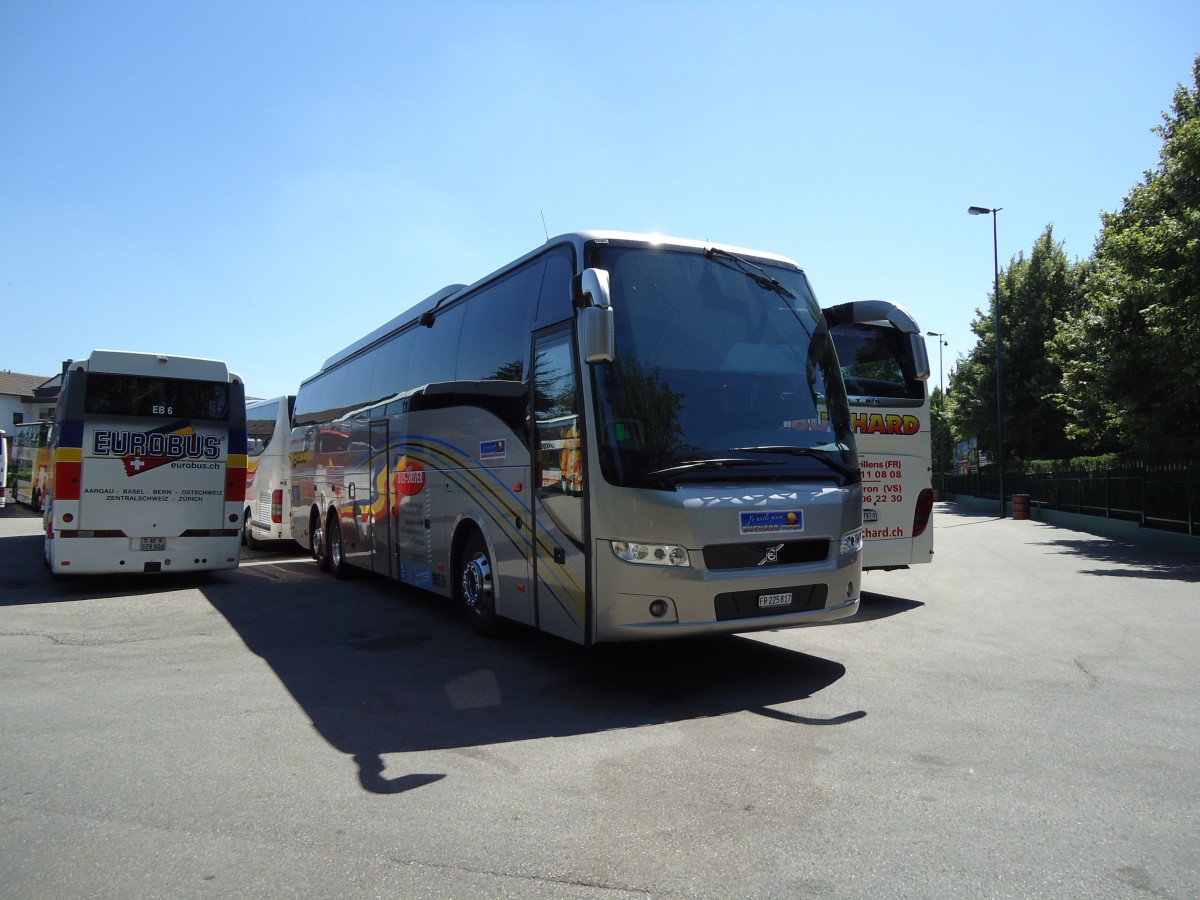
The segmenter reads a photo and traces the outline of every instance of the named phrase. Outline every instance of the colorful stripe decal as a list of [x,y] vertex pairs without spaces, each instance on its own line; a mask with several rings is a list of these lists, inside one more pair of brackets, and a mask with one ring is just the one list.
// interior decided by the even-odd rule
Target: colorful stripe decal
[[82,448],[84,432],[84,420],[68,420],[59,423],[57,441],[60,450],[65,447]]
[[248,480],[248,456],[247,431],[243,428],[230,428],[228,434],[228,453],[226,461],[225,503],[244,503],[247,494]]
[[59,501],[79,501],[81,492],[82,462],[78,460],[68,461],[62,458],[63,454],[60,449],[55,463],[54,474],[54,500]]
[[59,424],[54,461],[54,499],[64,501],[79,501],[81,494],[82,461],[83,455],[82,446],[84,430],[83,420],[72,420],[68,419]]
[[241,503],[245,501],[247,488],[246,455],[236,455],[231,453],[227,459],[225,477],[225,493],[224,498],[225,502],[234,502]]
[[515,523],[518,518],[529,522],[532,510],[490,468],[480,467],[473,457],[449,443],[422,435],[407,435],[407,442],[401,439],[392,445],[391,453],[400,452],[446,474],[455,484],[491,513],[492,520],[501,526],[505,535],[528,561],[535,556],[539,576],[555,601],[582,628],[585,592],[577,574],[565,566],[554,562],[554,551],[561,546],[543,523],[542,517],[532,517],[537,523],[537,533],[532,540],[526,531],[517,529]]

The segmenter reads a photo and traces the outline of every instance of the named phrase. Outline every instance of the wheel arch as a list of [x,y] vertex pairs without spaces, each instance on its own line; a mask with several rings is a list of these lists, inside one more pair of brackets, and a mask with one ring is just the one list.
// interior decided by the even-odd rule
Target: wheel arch
[[452,527],[452,532],[449,557],[450,569],[456,580],[452,591],[457,596],[459,588],[457,578],[463,561],[464,549],[472,535],[479,535],[491,560],[495,560],[495,546],[484,522],[472,516],[462,515],[457,518]]

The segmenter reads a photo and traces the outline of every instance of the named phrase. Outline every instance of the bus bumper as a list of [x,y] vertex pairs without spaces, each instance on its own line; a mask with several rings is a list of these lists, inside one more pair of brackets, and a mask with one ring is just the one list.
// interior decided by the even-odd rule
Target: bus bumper
[[765,574],[743,570],[713,572],[698,568],[663,568],[634,565],[618,559],[602,545],[597,551],[597,584],[604,585],[596,602],[594,642],[641,640],[752,632],[816,625],[853,616],[859,609],[861,585],[861,551],[843,559],[812,566],[774,567]]

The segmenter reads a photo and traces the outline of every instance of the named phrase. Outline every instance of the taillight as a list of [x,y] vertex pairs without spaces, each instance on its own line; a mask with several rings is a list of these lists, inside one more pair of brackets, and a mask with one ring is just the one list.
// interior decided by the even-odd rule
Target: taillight
[[274,524],[280,524],[282,521],[282,506],[283,490],[277,489],[272,492],[271,511],[271,519]]
[[922,490],[918,496],[914,514],[913,529],[912,533],[914,537],[921,535],[927,527],[931,517],[933,506],[933,493],[931,487]]

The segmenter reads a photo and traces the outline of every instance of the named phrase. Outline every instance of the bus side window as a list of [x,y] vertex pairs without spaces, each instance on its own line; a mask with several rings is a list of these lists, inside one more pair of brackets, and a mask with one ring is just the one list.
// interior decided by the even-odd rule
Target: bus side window
[[438,311],[431,328],[418,328],[414,333],[409,364],[409,390],[427,385],[454,381],[458,355],[458,345],[463,318],[464,304],[458,303],[446,309]]
[[547,255],[545,269],[541,284],[535,319],[535,328],[539,328],[571,318],[573,314],[571,294],[571,280],[574,274],[573,254],[568,246],[556,249]]
[[583,541],[583,497],[585,478],[574,366],[570,331],[560,331],[536,340],[534,352],[535,413],[536,433],[534,440],[535,488],[542,507],[569,537]]

